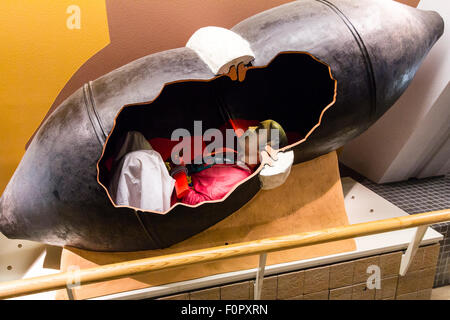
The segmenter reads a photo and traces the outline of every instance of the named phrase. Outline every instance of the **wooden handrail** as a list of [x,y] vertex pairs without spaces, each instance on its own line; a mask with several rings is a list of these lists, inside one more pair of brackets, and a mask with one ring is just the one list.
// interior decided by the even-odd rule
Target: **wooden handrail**
[[[77,271],[77,277],[82,285],[116,279],[152,271],[184,266],[205,262],[210,262],[225,259],[283,250],[358,237],[437,223],[446,221],[450,221],[450,209],[442,210],[357,224],[289,235],[235,244],[154,257],[111,264]],[[19,296],[64,288],[73,280],[74,275],[71,271],[56,274],[0,283],[0,299],[10,298]]]

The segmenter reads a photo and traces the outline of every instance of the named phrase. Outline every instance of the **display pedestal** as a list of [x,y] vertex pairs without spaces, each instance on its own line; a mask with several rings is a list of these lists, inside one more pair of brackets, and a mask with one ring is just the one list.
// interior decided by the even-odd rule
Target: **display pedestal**
[[[344,200],[336,153],[333,152],[307,162],[293,166],[289,177],[283,185],[273,190],[262,190],[246,205],[222,221],[202,232],[184,241],[166,249],[132,252],[107,253],[87,251],[68,247],[64,248],[61,259],[61,271],[72,270],[74,265],[83,269],[113,263],[211,247],[221,245],[235,243],[347,225],[349,224],[344,205]],[[254,268],[258,266],[259,256],[244,257],[228,259],[216,262],[195,265],[168,270],[164,270],[121,279],[86,285],[74,289],[75,299],[83,299],[170,283],[200,278],[217,274]],[[270,253],[267,257],[267,265],[277,264],[356,250],[354,239],[340,241]],[[60,291],[56,296],[60,299],[67,298],[66,291]]]

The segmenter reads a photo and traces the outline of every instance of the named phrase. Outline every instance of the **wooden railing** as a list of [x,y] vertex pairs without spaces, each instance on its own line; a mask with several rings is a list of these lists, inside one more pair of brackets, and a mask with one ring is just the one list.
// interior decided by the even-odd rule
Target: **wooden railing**
[[[270,238],[247,242],[179,253],[112,264],[87,269],[79,270],[76,276],[79,281],[80,285],[84,285],[99,282],[131,276],[147,272],[190,265],[200,263],[210,262],[230,258],[260,254],[260,265],[258,270],[255,296],[258,300],[261,289],[266,257],[267,253],[277,251],[341,240],[357,237],[415,227],[419,227],[402,260],[401,272],[405,273],[415,253],[428,225],[446,221],[450,221],[450,209],[437,211],[351,225]],[[0,283],[0,298],[4,299],[58,289],[68,289],[74,280],[74,272],[64,272],[56,274]]]

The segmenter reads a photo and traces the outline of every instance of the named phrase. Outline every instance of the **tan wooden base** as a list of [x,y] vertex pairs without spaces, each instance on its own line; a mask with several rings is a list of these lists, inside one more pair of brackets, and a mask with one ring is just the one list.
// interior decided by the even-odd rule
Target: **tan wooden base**
[[[334,152],[292,167],[291,173],[284,185],[272,190],[262,190],[248,203],[238,211],[206,230],[178,244],[166,249],[136,252],[107,253],[86,251],[73,248],[64,248],[61,260],[61,271],[66,271],[71,266],[78,266],[82,269],[112,263],[204,248],[265,238],[340,226],[348,225],[339,173],[336,153]],[[169,283],[187,280],[228,272],[255,268],[258,264],[258,256],[250,256],[156,272],[94,284],[82,286],[74,290],[77,299],[83,299]],[[271,253],[267,257],[267,265],[305,259],[356,250],[354,239],[352,239]],[[65,291],[60,291],[56,297],[62,299],[68,298]]]

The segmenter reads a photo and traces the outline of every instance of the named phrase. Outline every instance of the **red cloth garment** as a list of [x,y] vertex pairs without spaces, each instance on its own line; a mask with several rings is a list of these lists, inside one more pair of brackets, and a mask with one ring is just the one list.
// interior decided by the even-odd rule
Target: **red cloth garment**
[[172,148],[176,146],[179,142],[177,141],[173,141],[169,139],[163,138],[153,138],[148,140],[153,149],[157,151],[161,156],[163,160],[163,161],[167,161],[171,156]]
[[189,190],[188,194],[182,198],[181,202],[186,204],[195,205],[201,202],[211,200],[217,200],[221,199],[238,183],[251,175],[250,171],[236,165],[217,164],[209,168],[201,171],[191,176],[192,178],[193,188]]
[[[149,142],[153,149],[160,153],[163,160],[166,161],[170,160],[173,148],[182,141],[176,141],[165,138],[153,138],[149,140]],[[191,147],[191,153],[190,158],[185,158],[185,160],[190,160],[188,161],[193,162],[195,158],[199,157],[201,158],[206,145],[201,136],[194,136],[184,139],[190,139]],[[200,153],[196,154],[196,151],[194,147],[194,140],[198,138],[201,142],[201,148]]]

